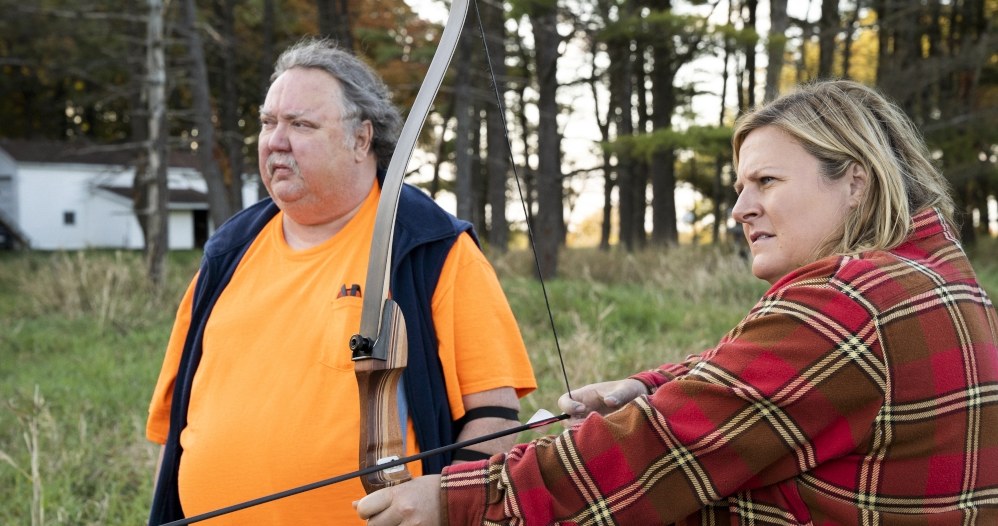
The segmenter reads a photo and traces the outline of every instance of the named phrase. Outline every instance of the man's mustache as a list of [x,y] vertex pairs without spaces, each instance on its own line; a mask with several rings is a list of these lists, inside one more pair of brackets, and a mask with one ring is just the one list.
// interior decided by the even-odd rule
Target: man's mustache
[[296,175],[300,174],[299,168],[295,159],[293,156],[287,154],[277,153],[271,153],[267,159],[266,168],[269,175],[273,175],[275,166],[282,166],[288,168]]

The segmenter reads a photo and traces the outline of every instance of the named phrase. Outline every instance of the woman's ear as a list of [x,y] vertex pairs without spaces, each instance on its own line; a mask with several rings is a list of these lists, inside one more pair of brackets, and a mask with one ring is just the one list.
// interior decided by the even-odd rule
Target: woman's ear
[[854,162],[850,167],[847,176],[850,182],[850,189],[849,204],[851,208],[856,208],[862,203],[869,185],[869,175],[865,168],[860,163]]

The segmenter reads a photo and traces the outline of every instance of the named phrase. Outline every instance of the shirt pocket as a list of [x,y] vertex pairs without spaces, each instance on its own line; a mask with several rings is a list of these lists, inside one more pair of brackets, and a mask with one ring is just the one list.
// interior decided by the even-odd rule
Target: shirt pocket
[[319,361],[323,365],[335,369],[352,372],[354,368],[349,342],[351,337],[359,332],[362,307],[362,297],[344,296],[332,301],[329,314],[326,318],[327,327],[325,340],[323,343]]

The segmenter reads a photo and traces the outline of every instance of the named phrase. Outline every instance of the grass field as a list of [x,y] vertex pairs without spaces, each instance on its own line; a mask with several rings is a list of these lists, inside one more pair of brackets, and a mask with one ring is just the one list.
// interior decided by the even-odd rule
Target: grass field
[[[0,254],[0,525],[55,524],[133,525],[145,523],[156,449],[143,438],[146,410],[179,297],[196,267],[198,253],[173,253],[166,286],[158,293],[146,287],[137,253],[89,252],[83,253]],[[615,378],[696,352],[712,344],[744,314],[766,287],[750,276],[746,263],[734,256],[710,250],[688,248],[631,255],[574,249],[563,253],[560,279],[546,283],[571,386]],[[524,416],[541,406],[556,411],[555,399],[566,390],[540,286],[532,277],[531,255],[513,252],[494,261],[531,353],[540,388],[524,400]],[[998,251],[992,241],[971,255],[987,291],[998,294]]]

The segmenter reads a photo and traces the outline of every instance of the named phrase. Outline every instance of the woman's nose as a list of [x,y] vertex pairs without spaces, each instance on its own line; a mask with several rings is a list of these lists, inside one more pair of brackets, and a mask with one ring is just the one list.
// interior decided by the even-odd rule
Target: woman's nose
[[759,212],[757,200],[752,196],[752,192],[747,188],[737,195],[738,197],[732,209],[732,218],[739,223],[743,223],[757,216]]

